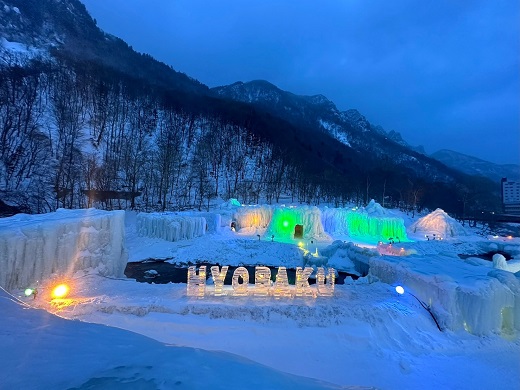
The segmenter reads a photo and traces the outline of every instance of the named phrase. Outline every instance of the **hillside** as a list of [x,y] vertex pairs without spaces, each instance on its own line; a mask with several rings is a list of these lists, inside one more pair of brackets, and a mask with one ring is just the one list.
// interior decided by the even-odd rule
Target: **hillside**
[[[64,207],[132,208],[142,210],[177,210],[207,207],[212,199],[238,198],[243,202],[277,202],[283,194],[295,202],[310,203],[330,202],[340,206],[349,203],[363,204],[374,198],[388,205],[410,209],[441,206],[448,211],[461,208],[457,193],[468,177],[411,149],[399,135],[372,125],[356,110],[341,112],[324,95],[300,96],[284,91],[265,81],[235,84],[210,90],[201,83],[144,54],[137,53],[123,41],[100,30],[83,5],[78,0],[0,0],[0,49],[4,61],[0,65],[0,113],[2,142],[0,173],[0,199],[9,206],[32,212],[42,212]],[[491,188],[486,181],[479,188]]]

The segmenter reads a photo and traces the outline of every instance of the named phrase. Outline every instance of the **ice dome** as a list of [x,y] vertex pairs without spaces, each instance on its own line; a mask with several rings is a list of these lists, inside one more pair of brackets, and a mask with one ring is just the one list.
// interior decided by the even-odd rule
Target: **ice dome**
[[434,234],[438,237],[445,239],[460,236],[467,236],[467,233],[461,224],[451,217],[442,209],[438,208],[433,212],[418,220],[409,227],[409,232],[413,234],[419,234],[428,235],[433,237]]

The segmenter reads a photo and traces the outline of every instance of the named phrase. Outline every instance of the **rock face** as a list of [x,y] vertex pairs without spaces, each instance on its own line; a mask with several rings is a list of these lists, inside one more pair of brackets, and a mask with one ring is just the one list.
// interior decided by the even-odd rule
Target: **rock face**
[[409,231],[410,234],[425,235],[431,239],[435,238],[442,239],[453,238],[459,236],[467,236],[468,234],[462,225],[441,209],[436,209],[435,211],[420,219],[410,226]]

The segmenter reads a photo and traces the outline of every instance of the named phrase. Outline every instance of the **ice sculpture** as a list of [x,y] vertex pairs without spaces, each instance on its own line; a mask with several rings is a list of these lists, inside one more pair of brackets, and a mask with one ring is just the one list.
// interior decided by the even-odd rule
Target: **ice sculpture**
[[216,296],[220,296],[224,295],[223,288],[225,278],[229,267],[224,265],[220,271],[218,266],[212,266],[211,269],[212,278],[214,283],[214,295]]
[[205,293],[206,283],[206,266],[201,266],[197,275],[196,266],[191,266],[188,268],[187,287],[187,295],[195,297],[204,297]]
[[325,281],[325,273],[323,268],[319,266],[316,281],[318,294],[322,296],[333,296],[334,292],[335,282],[335,270],[329,267],[326,279],[326,284]]
[[291,296],[291,292],[289,286],[287,274],[286,267],[278,267],[278,271],[274,285],[273,294],[276,297],[286,297]]
[[308,206],[295,208],[291,207],[279,207],[274,210],[271,221],[266,232],[267,237],[275,236],[277,240],[295,239],[295,229],[296,225],[301,225],[301,232],[302,238],[306,239],[323,237],[327,237],[321,221],[321,211],[316,207],[309,207]]
[[[249,273],[245,267],[239,267],[234,270],[232,281],[233,295],[238,296],[244,296],[248,295]],[[239,278],[242,278],[242,284],[239,283]]]
[[271,270],[267,267],[260,267],[256,266],[255,269],[255,295],[262,296],[268,296],[271,284]]
[[306,267],[303,269],[300,267],[296,267],[296,279],[295,284],[296,296],[315,296],[314,292],[311,288],[309,284],[308,279],[313,271],[313,267]]
[[34,287],[37,281],[43,282],[54,274],[58,274],[63,277],[71,277],[77,271],[93,267],[104,276],[123,277],[128,257],[125,245],[125,212],[121,210],[111,212],[94,209],[85,209],[71,210],[59,209],[55,212],[36,215],[18,214],[14,216],[0,219],[0,286],[9,291],[18,288]]
[[202,217],[198,216],[178,215],[174,213],[138,213],[136,220],[137,233],[141,236],[156,238],[160,238],[169,241],[177,241],[191,239],[204,235],[206,231],[206,219]]

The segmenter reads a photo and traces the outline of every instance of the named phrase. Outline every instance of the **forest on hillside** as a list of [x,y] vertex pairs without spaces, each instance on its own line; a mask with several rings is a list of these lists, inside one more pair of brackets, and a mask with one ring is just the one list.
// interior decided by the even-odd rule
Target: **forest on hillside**
[[0,67],[0,134],[2,145],[0,152],[0,199],[20,211],[42,213],[61,208],[80,208],[94,206],[107,209],[133,209],[143,211],[157,211],[207,208],[213,199],[238,198],[242,203],[277,202],[283,194],[294,202],[309,204],[329,203],[339,208],[352,203],[363,205],[373,198],[385,206],[413,211],[423,208],[443,207],[458,214],[496,206],[496,200],[486,182],[470,179],[462,183],[434,183],[415,177],[388,161],[364,167],[362,161],[354,161],[341,150],[318,142],[312,143],[305,132],[250,105],[207,96],[195,95],[153,84],[92,61],[74,59],[55,52],[54,60],[35,58],[22,65],[14,58]]

